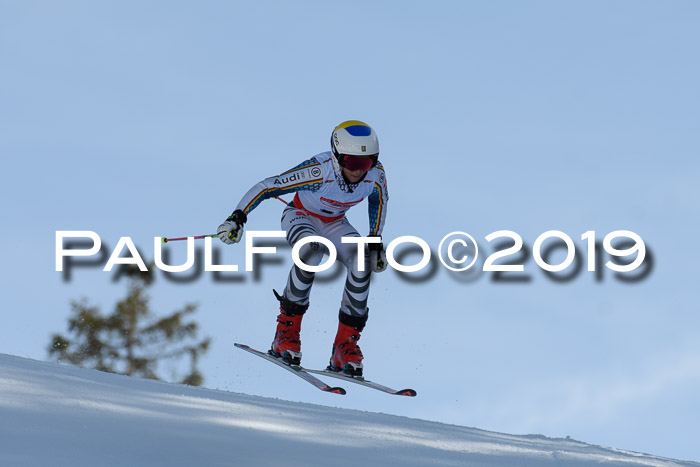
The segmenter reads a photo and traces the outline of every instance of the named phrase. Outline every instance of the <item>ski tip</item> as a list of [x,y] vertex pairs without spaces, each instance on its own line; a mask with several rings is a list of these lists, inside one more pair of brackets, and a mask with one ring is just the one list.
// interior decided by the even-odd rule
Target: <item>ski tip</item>
[[342,395],[346,395],[346,391],[344,388],[340,387],[330,387],[324,390],[327,392],[330,392],[336,394]]
[[411,389],[405,389],[397,391],[396,391],[395,395],[407,396],[411,397],[415,397],[417,394],[417,392],[415,390]]

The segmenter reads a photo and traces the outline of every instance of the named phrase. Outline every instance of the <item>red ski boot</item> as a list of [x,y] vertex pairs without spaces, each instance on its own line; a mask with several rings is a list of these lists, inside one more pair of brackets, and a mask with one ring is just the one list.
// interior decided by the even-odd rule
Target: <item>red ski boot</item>
[[328,370],[338,372],[342,371],[347,374],[356,377],[362,377],[363,371],[363,355],[360,348],[356,342],[359,341],[361,333],[365,326],[368,315],[362,316],[351,316],[341,311],[339,317],[339,325],[333,346],[332,354]]
[[280,313],[277,317],[277,327],[274,339],[268,353],[276,357],[281,358],[287,363],[291,365],[300,365],[302,356],[301,349],[300,332],[302,319],[304,314],[308,308],[308,305],[300,305],[282,297],[275,291],[276,296],[280,302]]

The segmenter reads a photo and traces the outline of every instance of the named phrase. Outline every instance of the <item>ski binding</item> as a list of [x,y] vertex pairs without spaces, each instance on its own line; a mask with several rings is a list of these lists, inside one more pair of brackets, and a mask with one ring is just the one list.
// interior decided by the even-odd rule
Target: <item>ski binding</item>
[[328,385],[308,372],[300,366],[294,365],[290,365],[281,358],[273,356],[269,354],[252,348],[244,344],[234,343],[235,346],[239,348],[269,361],[294,374],[322,391],[336,394],[345,395],[347,391],[341,387],[333,387]]

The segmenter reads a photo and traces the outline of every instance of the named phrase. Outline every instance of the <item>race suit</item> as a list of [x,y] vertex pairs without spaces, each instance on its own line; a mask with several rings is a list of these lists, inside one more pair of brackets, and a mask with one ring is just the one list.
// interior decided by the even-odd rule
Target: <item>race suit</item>
[[[384,227],[388,197],[386,177],[383,166],[379,163],[368,171],[364,178],[357,183],[349,183],[334,167],[333,155],[328,151],[316,155],[282,174],[264,179],[247,192],[236,207],[247,215],[264,200],[286,194],[295,193],[294,199],[284,210],[281,221],[281,229],[286,231],[287,242],[293,247],[299,241],[308,236],[321,236],[331,241],[335,247],[339,260],[347,267],[347,276],[340,310],[350,315],[363,316],[368,313],[367,300],[369,292],[370,270],[358,271],[357,244],[340,242],[342,237],[356,237],[361,236],[345,217],[345,212],[368,197],[369,236],[380,236]],[[307,305],[315,274],[301,269],[295,264],[291,269],[283,297],[301,305]],[[319,266],[327,249],[321,244],[312,241],[300,249],[300,256],[306,265]]]

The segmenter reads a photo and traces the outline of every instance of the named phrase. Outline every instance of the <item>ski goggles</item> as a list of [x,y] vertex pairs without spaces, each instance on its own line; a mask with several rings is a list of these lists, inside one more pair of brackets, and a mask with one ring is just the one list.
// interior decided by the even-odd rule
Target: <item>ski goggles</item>
[[373,155],[365,156],[343,155],[339,155],[338,158],[339,165],[344,168],[346,168],[351,171],[356,171],[358,170],[367,171],[376,166],[378,159],[378,153]]

